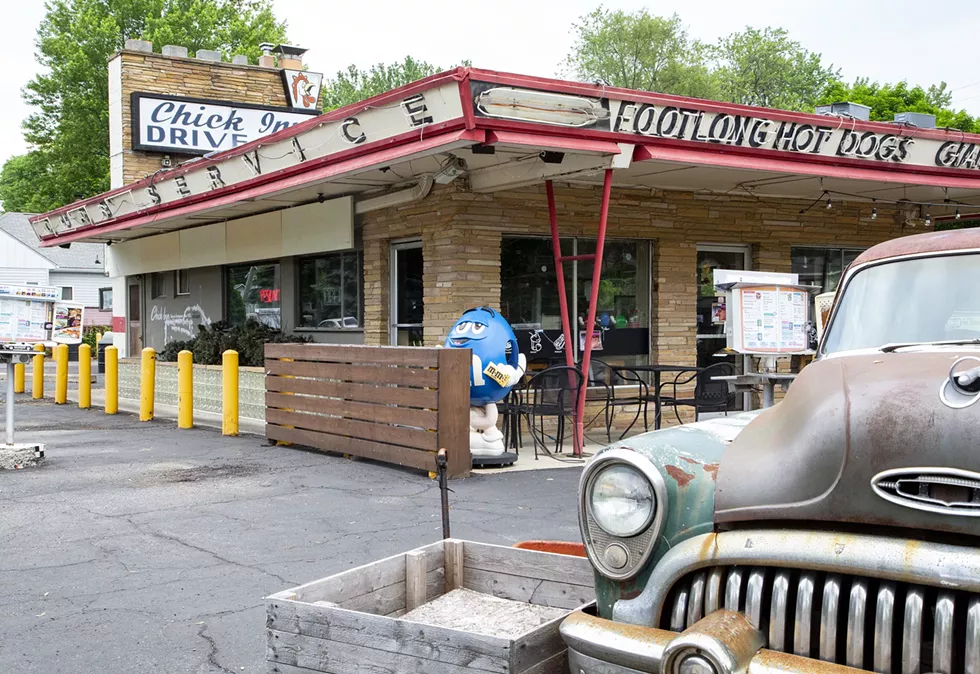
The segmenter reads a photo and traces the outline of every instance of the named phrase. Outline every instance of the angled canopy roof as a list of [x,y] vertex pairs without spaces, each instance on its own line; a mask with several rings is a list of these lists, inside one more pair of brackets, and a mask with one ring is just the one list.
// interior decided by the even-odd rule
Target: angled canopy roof
[[846,200],[980,203],[980,137],[954,130],[929,129],[759,108],[460,67],[323,115],[231,150],[196,159],[124,187],[32,218],[33,227],[46,246],[72,241],[113,242],[211,223],[343,195],[362,199],[388,193],[462,164],[472,190],[486,192],[538,183],[546,179],[595,184],[601,169],[615,168],[614,185],[726,194],[815,199],[826,193]]

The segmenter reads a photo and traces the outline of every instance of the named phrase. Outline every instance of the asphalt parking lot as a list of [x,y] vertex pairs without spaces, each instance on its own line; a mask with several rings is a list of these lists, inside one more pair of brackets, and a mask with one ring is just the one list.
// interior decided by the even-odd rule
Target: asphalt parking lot
[[[284,447],[270,447],[258,437],[225,438],[211,429],[177,430],[173,422],[140,423],[133,415],[106,416],[100,412],[25,400],[16,404],[18,440],[47,443],[47,459],[42,467],[0,473],[0,672],[37,673],[194,672],[265,672],[263,596],[441,538],[437,483],[416,472]],[[507,545],[523,539],[579,540],[575,503],[578,468],[483,475],[451,483],[453,536]]]

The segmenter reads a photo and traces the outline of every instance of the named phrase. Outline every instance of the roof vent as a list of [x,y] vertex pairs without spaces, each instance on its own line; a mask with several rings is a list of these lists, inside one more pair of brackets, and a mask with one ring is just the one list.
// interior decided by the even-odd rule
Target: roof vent
[[936,116],[932,114],[913,112],[900,112],[894,114],[894,122],[907,125],[914,126],[918,128],[931,129],[936,127]]
[[815,112],[820,115],[846,117],[864,121],[869,121],[871,107],[849,102],[836,102],[828,105],[822,105],[816,106]]

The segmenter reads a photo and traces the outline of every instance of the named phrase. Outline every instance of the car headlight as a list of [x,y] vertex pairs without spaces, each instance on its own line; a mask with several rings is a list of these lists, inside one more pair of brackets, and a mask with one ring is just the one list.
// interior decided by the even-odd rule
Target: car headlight
[[610,535],[623,538],[632,537],[644,531],[650,524],[656,514],[657,502],[653,487],[647,478],[631,466],[621,463],[614,463],[601,469],[592,480],[590,493],[587,495],[589,507],[596,524]]

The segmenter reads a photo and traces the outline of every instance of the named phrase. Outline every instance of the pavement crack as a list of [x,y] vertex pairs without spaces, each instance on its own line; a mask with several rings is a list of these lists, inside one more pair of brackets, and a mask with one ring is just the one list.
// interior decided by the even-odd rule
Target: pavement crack
[[146,535],[168,541],[208,555],[221,562],[227,564],[240,568],[248,569],[256,571],[274,578],[284,584],[288,585],[290,581],[278,575],[265,570],[256,565],[247,565],[222,556],[213,551],[208,549],[183,540],[177,536],[150,529],[133,522],[131,518],[123,518],[140,532]]
[[207,633],[208,626],[205,622],[198,631],[198,636],[205,640],[209,646],[208,662],[211,666],[223,672],[230,674],[236,674],[234,671],[223,666],[217,661],[218,652],[218,648],[212,636]]

